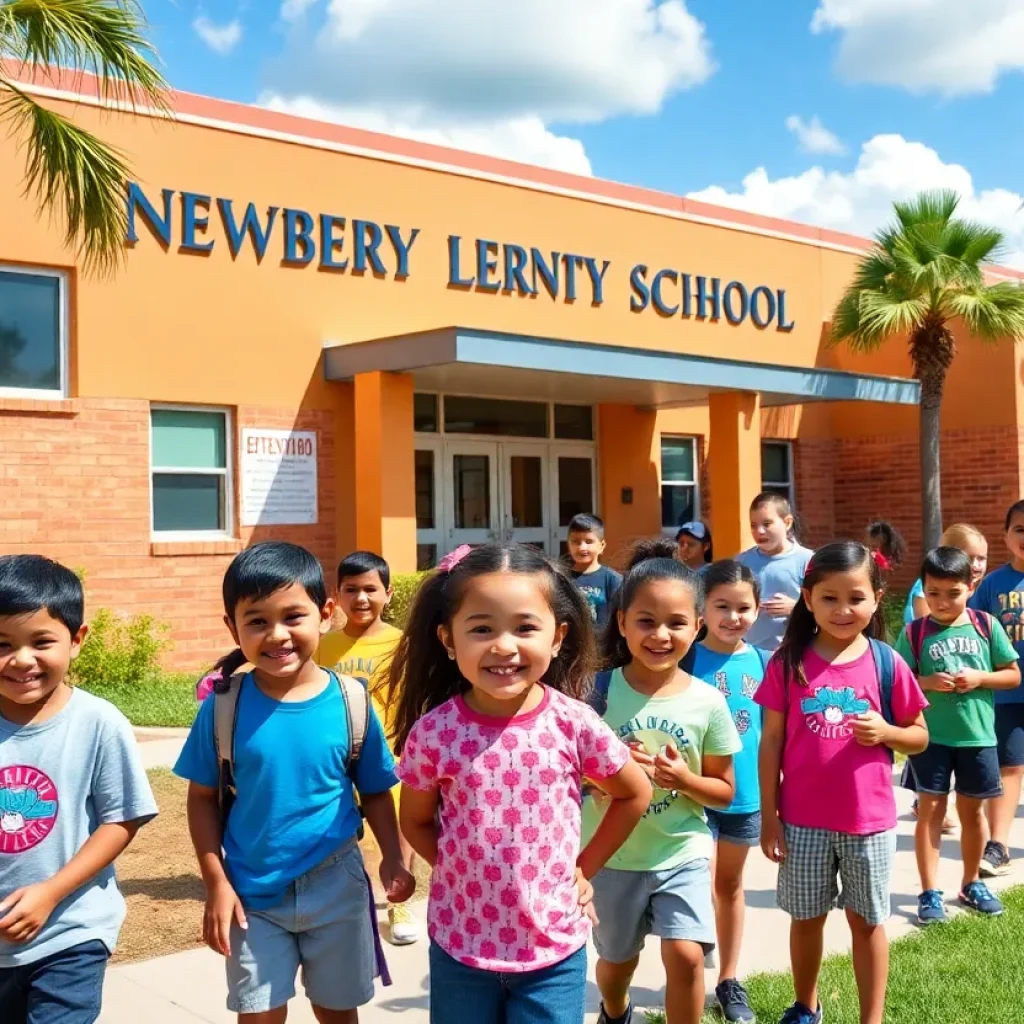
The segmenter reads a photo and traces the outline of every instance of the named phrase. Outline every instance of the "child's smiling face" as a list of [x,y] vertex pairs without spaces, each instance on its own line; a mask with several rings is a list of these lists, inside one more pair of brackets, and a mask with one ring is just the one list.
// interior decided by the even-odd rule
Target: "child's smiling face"
[[366,629],[380,619],[392,595],[392,590],[384,586],[378,571],[374,570],[357,576],[346,576],[339,582],[337,602],[338,607],[344,614],[347,626],[351,625],[357,629]]
[[869,568],[865,566],[847,571],[834,573],[823,578],[811,589],[803,588],[803,598],[821,631],[836,640],[846,642],[865,631],[876,611],[880,595],[874,591]]
[[656,579],[639,586],[628,608],[618,611],[618,626],[632,657],[650,672],[659,673],[674,668],[690,648],[701,625],[701,619],[697,611],[692,587],[681,579]]
[[20,719],[24,716],[18,709],[44,704],[65,680],[72,660],[77,656],[87,631],[84,624],[73,637],[67,626],[43,608],[29,613],[0,617],[0,709],[6,717]]
[[716,585],[707,595],[705,605],[705,621],[709,633],[719,642],[728,646],[738,645],[749,631],[757,619],[758,605],[755,599],[753,587],[749,583],[741,582]]

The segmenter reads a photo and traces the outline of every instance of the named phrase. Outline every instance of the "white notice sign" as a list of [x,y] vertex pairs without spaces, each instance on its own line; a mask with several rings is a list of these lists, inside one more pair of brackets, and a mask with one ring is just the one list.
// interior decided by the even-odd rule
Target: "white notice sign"
[[317,437],[316,432],[299,432],[265,429],[242,429],[241,476],[242,526],[291,525],[310,525],[318,522]]

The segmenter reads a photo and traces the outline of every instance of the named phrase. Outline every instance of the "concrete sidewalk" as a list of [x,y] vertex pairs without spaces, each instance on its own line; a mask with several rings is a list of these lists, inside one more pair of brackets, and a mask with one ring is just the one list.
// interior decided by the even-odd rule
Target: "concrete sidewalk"
[[[148,1024],[233,1024],[235,1017],[224,1009],[225,987],[222,960],[210,951],[200,949],[109,970],[102,1024],[136,1024],[141,1018]],[[775,868],[755,849],[750,856],[746,876],[748,917],[740,975],[773,970],[788,970],[788,917],[775,907]],[[394,983],[389,989],[380,988],[374,1002],[360,1012],[362,1024],[387,1024],[400,1015],[411,1024],[424,1024],[428,1019],[427,945],[423,940],[414,946],[386,949]],[[892,892],[893,915],[887,930],[893,938],[915,931],[916,900],[919,889],[913,850],[913,820],[909,814],[911,795],[897,789],[897,801],[901,814]],[[652,939],[644,952],[632,994],[637,1007],[662,1005],[663,973],[657,942]],[[954,899],[959,885],[959,839],[945,839],[939,884]],[[1018,866],[1013,875],[999,881],[1000,887],[1024,882],[1024,818],[1019,811],[1013,834],[1013,857]],[[826,928],[826,952],[843,951],[849,949],[849,933],[842,913],[832,913]],[[288,1019],[295,1024],[314,1024],[308,1003],[300,996],[293,1002]],[[592,978],[595,957],[591,949],[587,1021],[595,1021],[599,997]],[[707,971],[707,991],[711,993],[718,976]],[[425,915],[426,903],[414,904],[417,915]]]

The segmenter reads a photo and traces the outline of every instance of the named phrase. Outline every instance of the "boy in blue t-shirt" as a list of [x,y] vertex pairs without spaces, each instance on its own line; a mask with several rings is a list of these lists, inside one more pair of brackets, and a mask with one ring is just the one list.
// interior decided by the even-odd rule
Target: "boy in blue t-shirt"
[[[1003,794],[987,803],[987,814],[991,835],[983,856],[981,874],[986,877],[1006,875],[1011,869],[1009,854],[1009,833],[1019,805],[1024,774],[1024,685],[1010,690],[995,691],[995,719],[997,750]],[[1005,517],[1005,542],[1011,557],[1009,563],[995,570],[982,580],[969,602],[970,607],[990,614],[1000,622],[1017,652],[1018,662],[1024,671],[1024,499],[1012,504]]]
[[612,602],[622,583],[622,576],[610,568],[601,564],[600,559],[606,547],[603,521],[594,514],[578,514],[569,521],[567,546],[572,563],[571,575],[588,604],[595,628],[600,631],[607,625]]
[[227,623],[239,647],[217,665],[224,681],[246,664],[254,666],[241,683],[233,734],[235,798],[223,828],[219,804],[219,767],[214,732],[216,695],[204,701],[174,771],[191,782],[188,796],[190,829],[207,893],[203,939],[227,960],[228,1008],[239,1014],[265,1014],[285,1007],[295,993],[295,977],[301,965],[306,993],[321,1024],[356,1024],[358,1007],[373,998],[375,975],[383,967],[372,897],[358,845],[361,817],[354,791],[382,853],[381,882],[390,901],[401,902],[412,896],[415,881],[402,863],[392,791],[397,781],[382,727],[370,704],[362,751],[350,779],[347,770],[350,740],[345,702],[337,676],[312,660],[333,613],[319,561],[305,549],[281,542],[267,542],[243,551],[227,570],[223,588]]
[[130,724],[113,705],[65,682],[72,660],[77,656],[86,633],[82,584],[72,570],[38,555],[0,557],[0,1023],[10,1024],[91,1024],[99,1017],[105,971],[125,915],[125,904],[116,884],[113,863],[157,810]]

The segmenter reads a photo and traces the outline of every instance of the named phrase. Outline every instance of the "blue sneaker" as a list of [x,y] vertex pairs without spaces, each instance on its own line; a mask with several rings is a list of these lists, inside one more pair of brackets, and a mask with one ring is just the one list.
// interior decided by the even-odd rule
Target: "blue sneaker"
[[991,916],[997,916],[1002,914],[1004,908],[1000,900],[993,895],[985,883],[979,880],[971,883],[959,893],[959,900],[965,906],[979,913]]
[[781,1019],[779,1024],[822,1024],[823,1017],[821,1006],[814,1012],[801,1003],[796,1002],[788,1008]]
[[917,919],[919,924],[924,926],[948,921],[942,898],[941,891],[932,889],[923,892],[919,897]]

